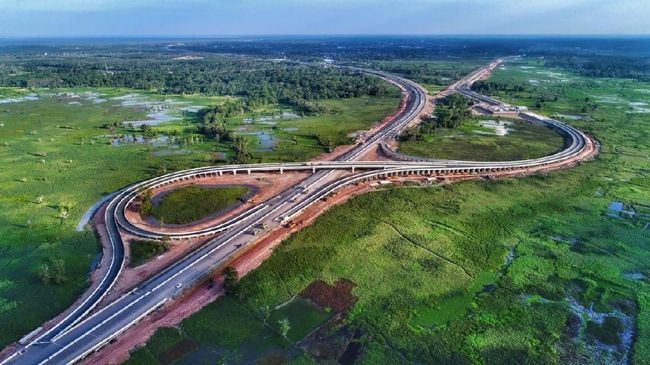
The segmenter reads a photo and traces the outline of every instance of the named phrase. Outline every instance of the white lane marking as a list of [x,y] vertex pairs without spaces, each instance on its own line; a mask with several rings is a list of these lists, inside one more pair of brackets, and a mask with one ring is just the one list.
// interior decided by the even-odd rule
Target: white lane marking
[[[66,330],[66,334],[90,320],[112,306],[118,301],[125,297],[126,297],[134,292],[137,288],[135,288],[118,299],[117,301],[112,303],[108,306],[104,308],[100,311],[95,313],[91,316],[81,322],[78,323],[74,326]],[[253,214],[249,215],[249,216],[242,219],[242,221],[246,220],[252,217],[253,217],[262,210],[268,207],[269,206],[266,206],[262,205],[262,209],[260,209]],[[60,335],[56,337],[59,338],[63,336],[63,334]],[[165,271],[159,274],[164,275]],[[152,281],[155,280],[155,276],[152,280]]]
[[[102,326],[134,305],[160,288],[164,285],[177,277],[187,270],[194,266],[198,263],[242,234],[260,221],[264,219],[281,207],[280,205],[268,212],[257,220],[249,224],[244,228],[236,232],[227,239],[216,246],[171,276],[153,288],[113,314],[63,347],[43,361],[39,365],[48,362],[73,345],[93,332],[98,328]],[[83,322],[84,323],[92,318],[96,315],[104,311],[104,308],[102,311],[97,313]],[[120,298],[120,300],[126,297],[130,293]],[[118,304],[119,301],[113,302]]]
[[72,364],[82,359],[90,353],[102,347],[107,343],[120,334],[125,331],[143,318],[147,316],[152,312],[166,303],[170,298],[165,298],[157,304],[124,326],[119,330],[109,337],[106,338],[90,348],[67,363],[68,364]]

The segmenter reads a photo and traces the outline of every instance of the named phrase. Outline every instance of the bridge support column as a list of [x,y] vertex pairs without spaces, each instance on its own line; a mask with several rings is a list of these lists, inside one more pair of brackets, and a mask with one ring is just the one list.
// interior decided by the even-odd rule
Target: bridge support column
[[316,168],[314,165],[312,168],[312,173],[315,173],[316,172]]
[[351,168],[352,173],[355,173],[355,166],[352,166],[352,170]]
[[251,170],[249,169],[247,169],[247,174],[250,175],[251,174]]
[[218,171],[218,176],[222,176],[222,171]]
[[280,167],[280,174],[283,174],[283,169],[284,168]]
[[233,175],[237,175],[237,170],[233,170]]

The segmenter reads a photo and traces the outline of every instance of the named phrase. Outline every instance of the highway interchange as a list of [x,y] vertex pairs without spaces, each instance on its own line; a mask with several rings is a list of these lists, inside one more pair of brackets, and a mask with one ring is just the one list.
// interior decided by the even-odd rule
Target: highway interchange
[[[107,204],[104,217],[112,249],[111,263],[99,284],[56,325],[25,340],[21,348],[0,364],[67,364],[77,362],[103,346],[167,302],[181,295],[183,291],[205,278],[246,246],[255,243],[247,232],[261,226],[268,230],[276,229],[281,225],[296,218],[310,206],[337,190],[356,182],[398,175],[422,175],[431,176],[474,175],[485,176],[502,173],[528,173],[542,169],[560,168],[577,162],[594,153],[597,147],[594,141],[582,132],[564,123],[524,111],[519,116],[532,123],[546,124],[565,136],[567,143],[563,150],[553,155],[535,159],[505,162],[484,162],[437,160],[406,156],[390,150],[389,142],[408,126],[417,121],[427,103],[426,91],[412,81],[382,72],[356,69],[385,79],[397,85],[405,92],[406,107],[388,123],[334,161],[211,166],[176,172],[134,184],[118,192]],[[185,180],[218,176],[225,179],[234,174],[275,173],[289,173],[295,171],[311,172],[311,175],[297,185],[268,200],[252,206],[247,210],[217,225],[203,229],[176,233],[165,233],[143,228],[129,221],[125,213],[127,208],[142,191]],[[116,300],[90,314],[114,285],[125,263],[124,246],[120,231],[142,237],[158,239],[165,235],[178,239],[218,235]],[[498,101],[476,93],[469,89],[472,83],[486,76],[504,60],[496,60],[452,85],[436,97],[458,92],[476,101],[496,105],[503,105]],[[362,161],[365,155],[377,148],[385,149],[389,157],[393,153],[397,161]]]

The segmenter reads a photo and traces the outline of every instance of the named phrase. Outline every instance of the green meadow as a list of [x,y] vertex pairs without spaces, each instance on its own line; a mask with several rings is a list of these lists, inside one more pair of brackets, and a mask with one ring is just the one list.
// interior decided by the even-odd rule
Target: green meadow
[[[93,231],[87,228],[77,233],[76,228],[84,212],[105,195],[137,181],[177,170],[224,162],[231,150],[229,143],[206,140],[196,132],[197,118],[193,112],[182,111],[182,107],[207,106],[222,102],[226,98],[194,95],[172,96],[127,89],[66,89],[58,90],[1,88],[0,100],[29,97],[35,93],[39,99],[0,103],[0,253],[0,346],[18,339],[67,308],[87,287],[90,272],[99,260],[101,249]],[[381,119],[396,107],[398,98],[376,100],[366,99],[359,105],[358,100],[327,101],[337,112],[294,122],[296,130],[281,133],[292,144],[255,154],[259,160],[302,160],[328,150],[313,136],[313,130],[325,130],[330,122],[333,126],[329,131],[335,136],[344,136]],[[178,118],[155,126],[146,131],[123,121],[145,120],[152,111],[150,103],[157,103],[155,108],[170,108],[169,116]],[[145,99],[133,106],[132,94]],[[356,120],[361,114],[366,118],[348,125],[346,121]],[[229,128],[236,128],[238,121],[228,121]],[[148,257],[149,253],[141,252],[135,256]],[[333,140],[334,145],[343,142],[342,138]],[[268,109],[279,110],[277,105]]]
[[256,113],[252,123],[246,123],[242,121],[247,117],[235,118],[229,122],[229,126],[251,140],[250,146],[256,162],[304,161],[315,157],[320,154],[340,145],[348,144],[354,141],[356,132],[369,129],[373,125],[399,108],[400,97],[363,97],[335,100],[323,100],[318,103],[327,108],[330,112],[321,115],[296,118],[281,118],[277,120],[263,121],[255,121],[257,119],[280,114],[283,109],[272,109]]
[[564,144],[563,137],[551,129],[521,121],[501,118],[476,117],[464,121],[459,128],[451,129],[439,129],[431,133],[423,134],[422,140],[402,142],[399,147],[400,151],[409,155],[433,158],[463,160],[502,161],[536,158],[552,154],[561,150]]

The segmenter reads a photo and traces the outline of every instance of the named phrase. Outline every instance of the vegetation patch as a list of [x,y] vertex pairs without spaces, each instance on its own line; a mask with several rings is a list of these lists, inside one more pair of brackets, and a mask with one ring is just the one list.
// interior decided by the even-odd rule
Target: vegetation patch
[[[151,211],[151,216],[155,217],[160,224],[186,224],[198,221],[215,214],[228,208],[243,200],[251,191],[250,187],[240,186],[218,186],[214,187],[193,185],[193,186],[184,187],[165,193],[153,198],[154,202]],[[146,205],[146,197],[142,205]]]
[[162,365],[170,364],[196,349],[196,344],[192,340],[185,338],[171,347],[170,349],[166,350],[159,355],[159,360]]
[[495,282],[495,275],[490,272],[480,274],[473,283],[466,289],[450,293],[426,305],[414,308],[415,314],[412,320],[413,325],[423,327],[431,327],[444,324],[452,320],[461,318],[468,312],[475,300],[477,295],[483,290],[489,291],[489,289],[493,289],[490,285]]
[[623,330],[623,326],[619,318],[612,316],[606,316],[602,323],[598,323],[593,321],[588,321],[587,324],[586,330],[589,335],[606,345],[619,345],[621,342],[620,334]]
[[153,258],[164,253],[168,250],[169,242],[165,240],[162,242],[150,240],[133,239],[129,241],[130,258],[129,265],[132,267],[136,267],[141,265]]
[[422,133],[411,139],[408,135],[403,135],[399,151],[409,155],[432,158],[488,161],[505,161],[543,157],[560,151],[564,145],[564,138],[552,129],[522,121],[500,118],[475,117],[465,120],[460,127],[453,129],[436,129],[428,133]]
[[268,323],[282,336],[295,343],[299,341],[326,322],[332,315],[328,310],[324,310],[310,301],[297,296],[289,302],[283,305],[270,313],[268,319]]

